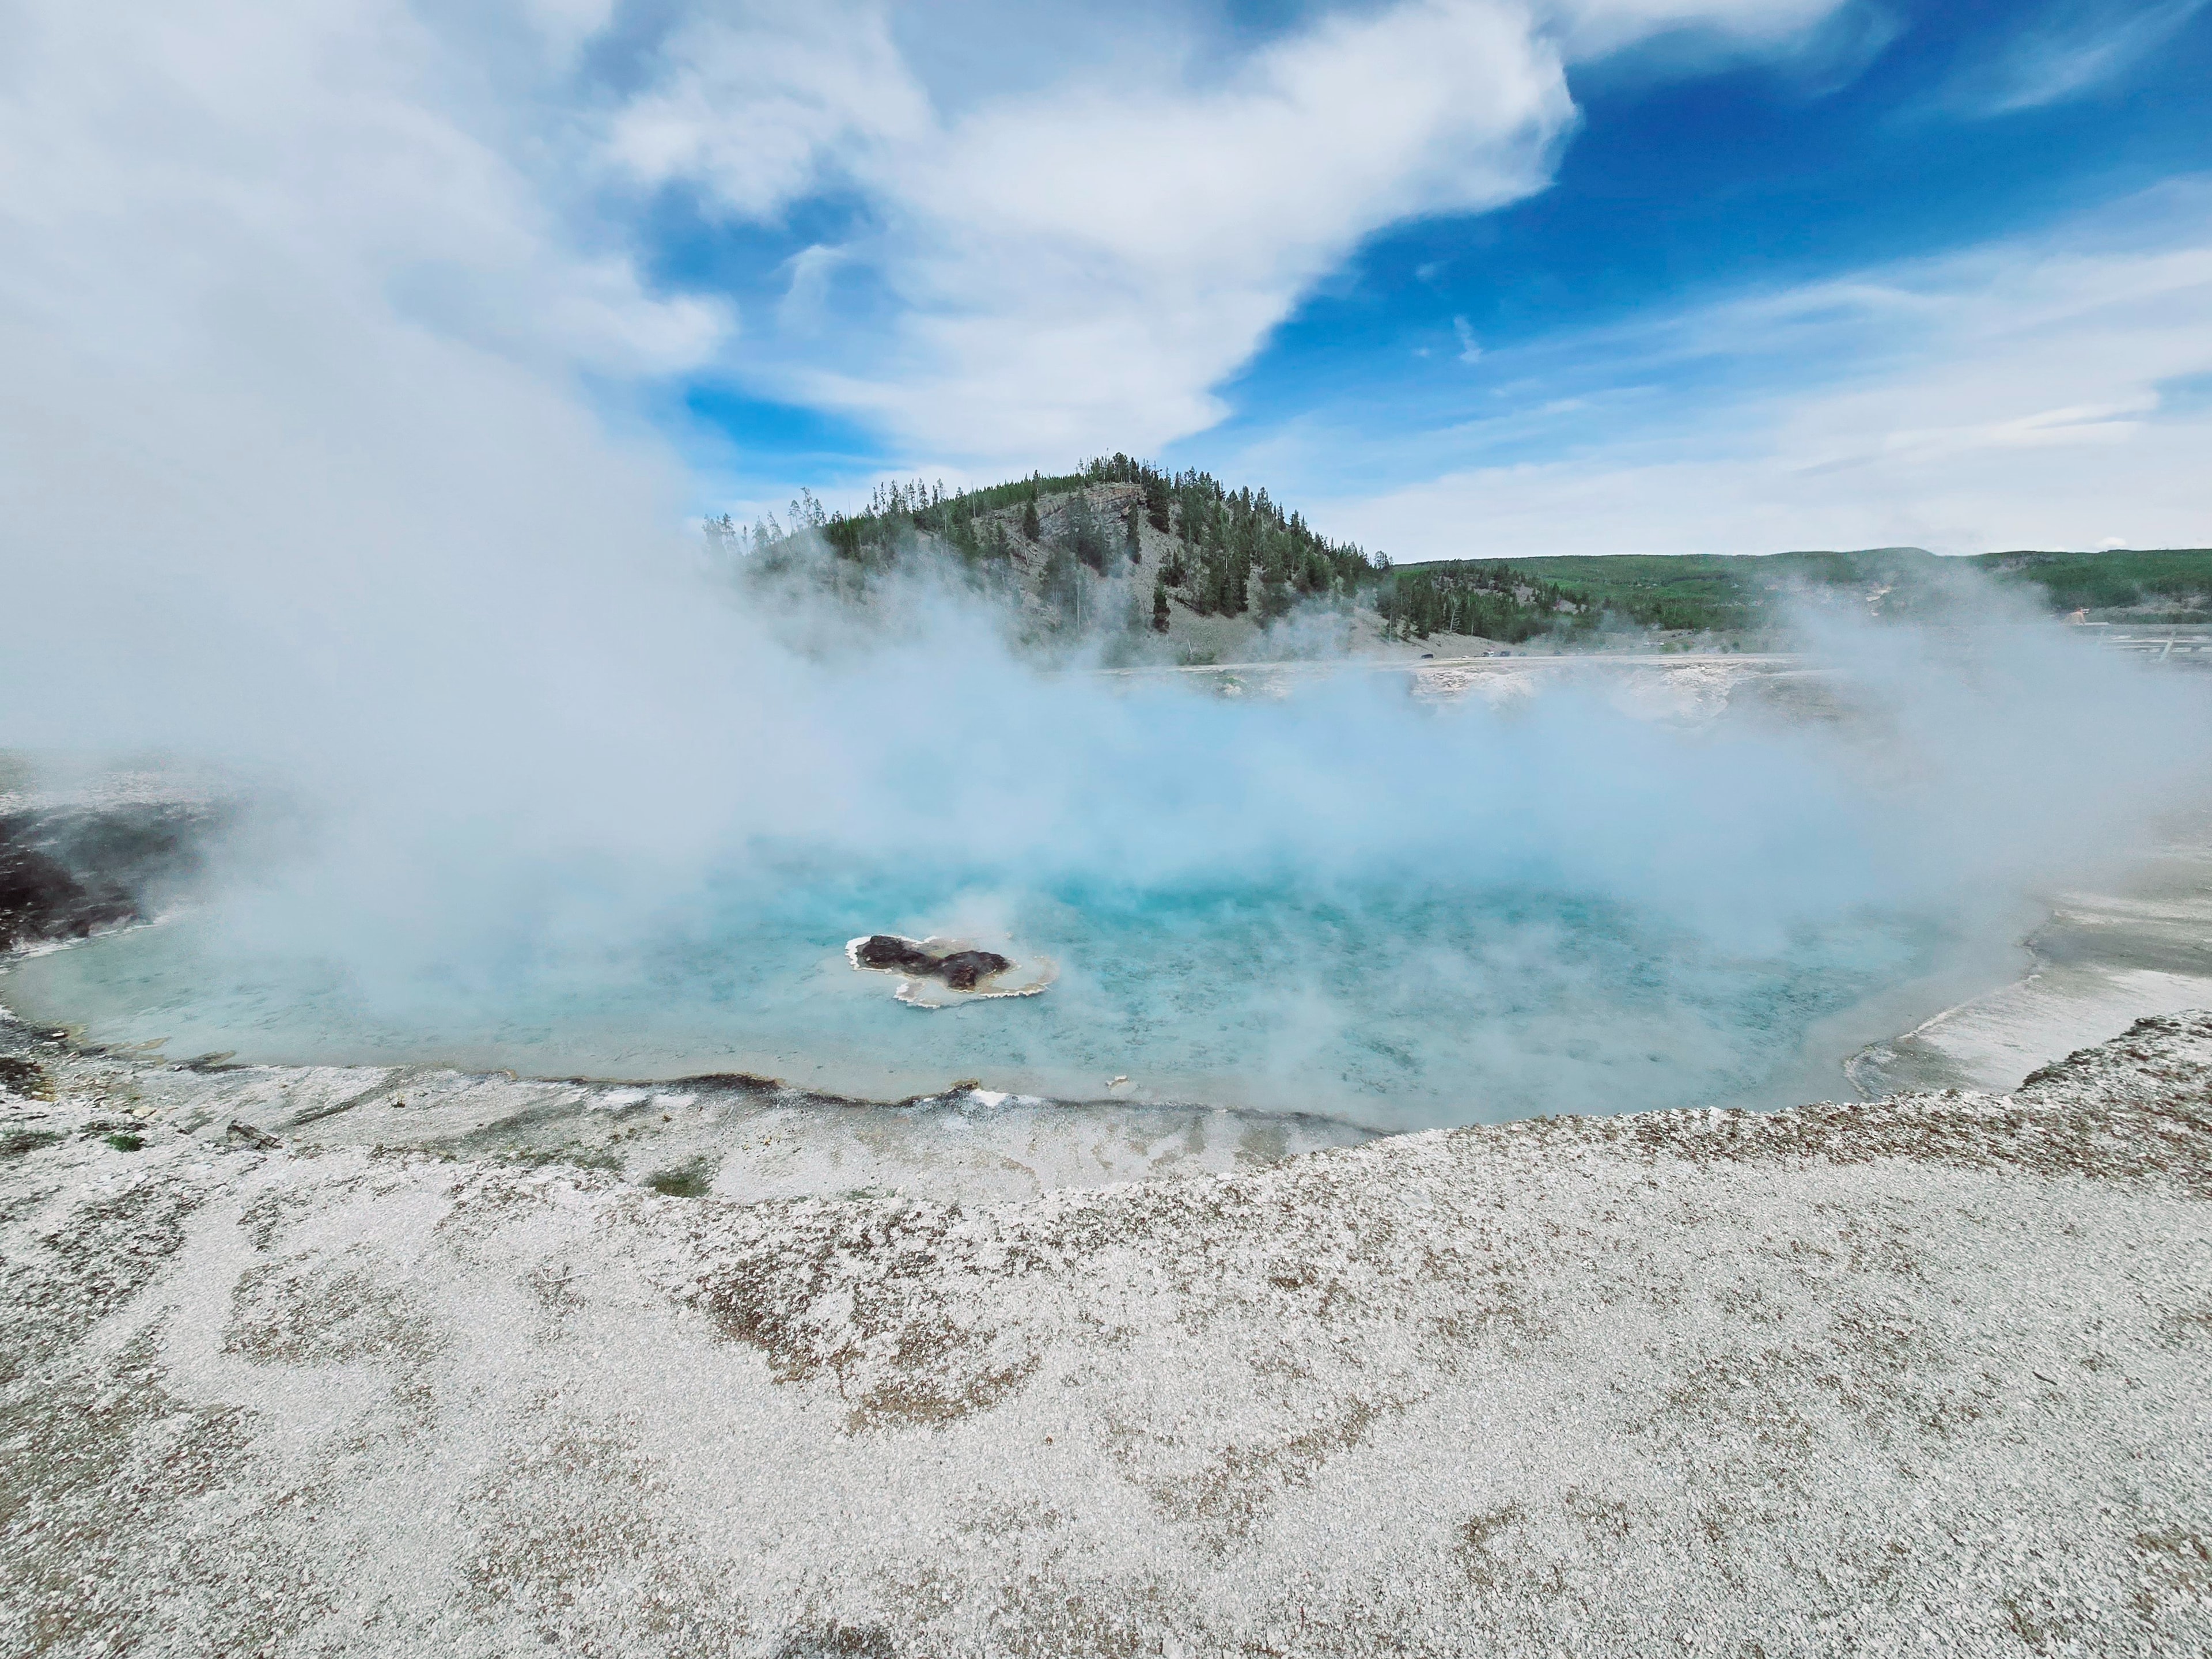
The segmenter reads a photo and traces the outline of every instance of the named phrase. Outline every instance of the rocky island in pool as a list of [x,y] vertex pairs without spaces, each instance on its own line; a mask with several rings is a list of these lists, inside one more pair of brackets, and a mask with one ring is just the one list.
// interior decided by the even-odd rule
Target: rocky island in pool
[[878,933],[848,941],[847,957],[855,969],[890,974],[901,978],[897,999],[918,1007],[942,1007],[955,1000],[1035,995],[1046,988],[1054,977],[1054,967],[1047,957],[1022,961],[961,941],[933,938],[918,940]]
[[852,959],[856,967],[940,980],[955,991],[975,991],[982,981],[997,975],[1013,965],[1012,959],[993,951],[971,948],[933,954],[924,944],[892,935],[877,934],[851,943]]

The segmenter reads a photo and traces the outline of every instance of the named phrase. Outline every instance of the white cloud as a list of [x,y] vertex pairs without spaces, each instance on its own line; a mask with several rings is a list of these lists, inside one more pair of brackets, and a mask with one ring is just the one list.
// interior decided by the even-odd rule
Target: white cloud
[[1786,42],[1837,10],[1836,0],[1556,0],[1550,9],[1557,15],[1568,51],[1575,58],[1599,56],[1668,30],[1696,31],[1723,40],[1753,46]]
[[[18,8],[8,46],[13,71],[0,100],[0,151],[15,159],[0,194],[11,255],[0,267],[0,295],[19,318],[43,310],[105,315],[110,329],[82,332],[123,355],[192,324],[194,309],[260,286],[285,285],[306,305],[340,304],[374,313],[396,303],[418,323],[538,363],[631,378],[694,368],[712,352],[732,319],[711,299],[651,294],[629,249],[576,234],[548,181],[508,154],[549,147],[516,143],[508,91],[486,83],[459,43],[442,38],[401,0],[302,0],[276,10],[243,0],[210,0],[188,9],[134,0],[88,8],[50,1]],[[596,14],[573,4],[551,12],[570,35]]]
[[1092,78],[1077,64],[1042,84],[970,99],[956,115],[935,109],[899,57],[881,11],[841,7],[804,23],[763,10],[679,31],[660,53],[663,74],[613,121],[611,154],[646,182],[693,179],[729,213],[770,220],[828,180],[860,194],[873,222],[842,249],[843,276],[868,282],[879,305],[832,355],[817,331],[785,350],[754,338],[739,372],[781,396],[863,417],[915,453],[974,462],[1054,458],[1102,447],[1152,447],[1212,424],[1225,410],[1215,392],[1316,283],[1379,229],[1411,216],[1492,208],[1543,187],[1553,148],[1574,123],[1558,33],[1575,50],[1609,50],[1649,31],[1695,24],[1743,40],[1778,40],[1832,10],[1837,0],[1752,4],[1747,0],[1621,0],[1534,12],[1510,0],[1398,0],[1396,4],[1323,14],[1228,64],[1133,76],[1120,61]]
[[1617,331],[1591,346],[1616,362],[1624,380],[1708,359],[1754,374],[1759,391],[1713,403],[1683,392],[1658,422],[1632,428],[1557,463],[1469,467],[1371,499],[1339,501],[1325,514],[1405,558],[1594,552],[1765,552],[1791,547],[1917,544],[1952,552],[2014,546],[2212,545],[2212,493],[2203,458],[2212,453],[2212,411],[2162,407],[2160,384],[2212,371],[2212,237],[2203,230],[2211,189],[2179,186],[2153,193],[2108,222],[1696,311]]
[[1462,316],[1455,316],[1452,320],[1455,332],[1460,349],[1458,354],[1460,361],[1471,364],[1479,362],[1484,355],[1467,319]]
[[[1412,216],[1492,207],[1539,189],[1575,119],[1563,59],[1689,22],[1750,41],[1783,40],[1837,1],[1626,0],[1531,9],[1516,0],[1413,0],[1316,12],[1286,32],[1235,50],[1149,15],[1143,49],[1100,50],[1115,32],[1039,30],[993,59],[1014,79],[958,88],[954,57],[915,53],[929,18],[864,0],[760,0],[656,13],[599,0],[518,0],[432,9],[396,0],[306,0],[274,10],[238,0],[178,9],[132,0],[93,8],[33,0],[14,9],[0,137],[15,165],[0,206],[25,253],[0,275],[9,303],[111,318],[106,349],[125,354],[223,294],[274,285],[409,323],[544,372],[588,372],[606,386],[713,368],[769,394],[860,417],[917,459],[983,468],[1117,447],[1153,447],[1213,423],[1224,410],[1217,392],[1313,288],[1382,228]],[[731,304],[655,284],[643,199],[664,185],[690,190],[728,220],[776,227],[830,197],[846,226],[786,260],[787,303],[761,307],[741,337]]]
[[2154,0],[2154,3],[2112,5],[2092,0],[2087,3],[2062,3],[2027,22],[2006,49],[1987,64],[1976,65],[1954,86],[1946,103],[1975,115],[1995,116],[2056,104],[2090,94],[2121,78],[2203,9],[2208,0]]
[[[988,101],[950,123],[921,115],[913,86],[871,45],[874,92],[814,75],[805,107],[803,155],[750,141],[757,117],[744,96],[693,93],[706,64],[762,63],[726,30],[687,45],[674,89],[655,89],[617,123],[617,154],[654,179],[692,171],[731,210],[763,216],[832,171],[867,190],[881,229],[847,255],[872,271],[895,303],[888,333],[856,338],[842,360],[823,358],[817,338],[781,362],[750,360],[789,396],[871,419],[906,445],[951,458],[1062,456],[1092,446],[1151,446],[1210,424],[1224,412],[1212,389],[1245,360],[1304,291],[1376,228],[1413,213],[1494,205],[1540,186],[1547,146],[1572,118],[1559,60],[1515,9],[1460,0],[1419,0],[1364,16],[1330,17],[1257,53],[1213,87],[1065,84]],[[796,58],[777,70],[795,82],[815,66]],[[879,44],[887,35],[871,24],[859,36]]]
[[878,8],[827,1],[817,6],[748,6],[734,18],[709,14],[683,23],[665,39],[655,55],[658,76],[614,117],[605,139],[609,159],[647,183],[696,181],[723,210],[745,218],[773,218],[795,200],[829,184],[881,166],[881,152],[896,146],[928,142],[936,120],[926,93],[909,73],[892,38],[888,17]]

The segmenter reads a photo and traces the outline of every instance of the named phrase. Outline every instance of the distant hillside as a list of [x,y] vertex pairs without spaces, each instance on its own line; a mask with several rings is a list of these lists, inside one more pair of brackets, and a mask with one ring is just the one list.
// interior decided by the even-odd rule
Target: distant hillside
[[1586,637],[1622,627],[1681,634],[1743,636],[1771,627],[1780,596],[1795,592],[1863,608],[1868,614],[1896,617],[1942,614],[1956,599],[1954,574],[1964,566],[2030,592],[2039,605],[2055,613],[2086,610],[2093,620],[2212,623],[2212,549],[2069,554],[2014,550],[1950,560],[1911,547],[1839,552],[1794,552],[1767,556],[1601,556],[1523,558],[1501,562],[1438,562],[1398,567],[1384,583],[1375,601],[1397,632],[1423,638],[1439,633],[1468,634],[1514,642],[1541,633]]
[[2051,609],[2062,611],[2085,610],[2103,619],[2212,623],[2212,549],[2148,550],[2116,550],[2089,554],[2027,551],[1995,552],[1978,556],[1971,562],[2002,579],[2041,587]]
[[2106,621],[2212,623],[2212,550],[2118,550],[2092,554],[2012,550],[1954,560],[1909,547],[1764,556],[1601,556],[1437,562],[1403,566],[1322,535],[1262,489],[1230,488],[1204,471],[1168,472],[1119,453],[1060,474],[952,492],[921,483],[879,485],[864,513],[831,513],[803,491],[788,524],[710,522],[708,532],[748,581],[808,583],[852,601],[865,601],[884,577],[926,566],[950,573],[1007,605],[1018,637],[1048,649],[1102,649],[1109,660],[1207,662],[1291,652],[1463,641],[1468,647],[1594,647],[1651,634],[1739,647],[1773,637],[1784,594],[1806,595],[1879,617],[1936,617],[1954,613],[1962,568],[2022,591],[2041,609]]
[[1223,660],[1297,613],[1331,621],[1346,635],[1360,630],[1363,599],[1388,568],[1353,544],[1328,539],[1260,489],[1231,489],[1204,471],[1169,473],[1119,453],[1087,463],[1079,471],[951,492],[920,483],[878,485],[866,513],[832,513],[803,493],[788,526],[767,519],[748,530],[725,518],[708,531],[750,580],[810,580],[848,598],[864,598],[881,577],[927,564],[958,574],[975,589],[1006,601],[1033,643],[1104,644],[1115,659]]

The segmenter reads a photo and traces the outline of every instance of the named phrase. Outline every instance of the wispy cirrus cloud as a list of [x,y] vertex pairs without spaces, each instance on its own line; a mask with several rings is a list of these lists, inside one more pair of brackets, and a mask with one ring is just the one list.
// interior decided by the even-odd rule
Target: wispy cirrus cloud
[[[2004,547],[2212,544],[2212,496],[2203,486],[2201,456],[2212,451],[2212,409],[2185,393],[2212,362],[2212,180],[2179,181],[2084,221],[1948,255],[1658,315],[1488,359],[1509,410],[1430,440],[1433,477],[1321,508],[1324,522],[1356,524],[1401,558],[1603,552],[1767,552],[1790,547],[1917,544],[1952,552]],[[1505,453],[1534,433],[1545,459]]]
[[2008,46],[1990,62],[1977,64],[1961,74],[1948,89],[1946,106],[1972,116],[1992,117],[2055,105],[2109,88],[2128,74],[2205,9],[2203,0],[2060,0],[2027,19]]
[[1600,56],[1668,32],[1702,34],[1710,43],[1739,51],[1786,46],[1839,9],[1833,0],[1556,0],[1547,9],[1571,58]]

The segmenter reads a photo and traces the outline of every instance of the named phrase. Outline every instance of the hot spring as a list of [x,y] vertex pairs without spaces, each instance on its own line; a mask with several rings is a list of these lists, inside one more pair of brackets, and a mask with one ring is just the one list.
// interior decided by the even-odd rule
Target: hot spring
[[[1990,837],[2013,773],[1990,733],[1917,686],[1928,730],[1903,732],[1877,697],[1847,721],[1753,707],[1656,721],[1597,672],[1527,699],[1428,708],[1370,684],[1325,684],[1272,706],[1048,681],[991,726],[995,750],[964,720],[956,744],[885,743],[860,771],[868,792],[752,811],[694,860],[609,859],[604,842],[517,850],[517,830],[455,810],[356,812],[276,851],[265,837],[233,849],[211,887],[153,924],[20,962],[0,981],[0,1000],[108,1044],[162,1042],[173,1059],[226,1052],[246,1062],[416,1063],[645,1080],[738,1071],[861,1100],[930,1095],[957,1083],[1064,1100],[1199,1103],[1321,1115],[1387,1131],[1565,1111],[1791,1102],[1840,1093],[1844,1055],[2011,973],[2039,857],[2079,845],[2064,811],[2045,811],[2043,836]],[[954,939],[1057,969],[1042,994],[921,1008],[895,999],[896,976],[854,970],[846,944],[872,933]]]
[[1181,1101],[1323,1114],[1377,1127],[1425,1127],[1550,1111],[1661,1107],[1800,1091],[1815,1029],[1938,967],[1954,939],[1930,919],[1868,914],[1803,927],[1767,951],[1735,954],[1631,906],[1576,893],[1354,884],[1327,893],[1268,884],[1144,891],[1070,887],[1022,893],[1003,912],[1011,941],[1048,951],[1061,970],[1048,994],[925,1011],[895,1001],[891,980],[849,967],[842,940],[884,921],[960,913],[961,887],[905,872],[793,872],[772,892],[734,882],[710,891],[706,915],[619,965],[539,958],[465,986],[427,975],[411,994],[378,994],[331,961],[240,955],[216,919],[198,913],[30,960],[5,978],[8,1002],[35,1019],[75,1019],[101,1042],[165,1042],[173,1058],[223,1050],[255,1062],[441,1061],[465,1067],[642,1079],[740,1070],[865,1099],[936,1092],[957,1079],[1060,1098]]

